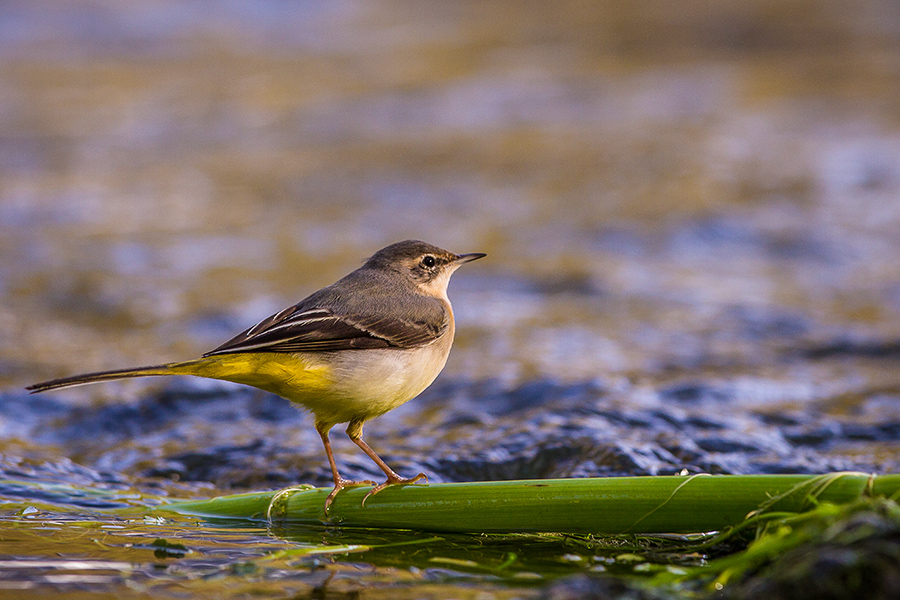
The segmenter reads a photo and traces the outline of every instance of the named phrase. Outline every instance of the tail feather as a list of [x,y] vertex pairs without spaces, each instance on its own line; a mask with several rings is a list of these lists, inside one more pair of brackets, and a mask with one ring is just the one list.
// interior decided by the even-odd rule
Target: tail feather
[[173,375],[178,373],[177,368],[185,363],[170,363],[160,365],[96,372],[55,379],[30,385],[25,388],[33,394],[56,389],[69,387],[98,382],[138,377]]

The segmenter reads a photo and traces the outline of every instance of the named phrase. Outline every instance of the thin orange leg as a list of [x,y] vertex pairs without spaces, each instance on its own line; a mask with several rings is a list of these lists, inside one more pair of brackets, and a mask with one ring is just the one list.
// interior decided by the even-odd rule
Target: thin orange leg
[[381,491],[390,485],[403,484],[411,484],[423,479],[427,482],[427,475],[421,473],[411,478],[402,478],[385,463],[368,445],[362,438],[363,421],[351,421],[346,431],[351,440],[367,454],[383,471],[387,477],[385,482],[374,487],[364,498],[362,503],[364,504],[369,497]]
[[330,506],[338,492],[345,487],[365,485],[375,485],[374,481],[370,480],[352,481],[344,479],[339,473],[334,458],[329,437],[329,431],[330,427],[323,424],[317,423],[316,428],[319,433],[323,443],[332,473],[335,486],[327,498],[324,507],[326,515]]

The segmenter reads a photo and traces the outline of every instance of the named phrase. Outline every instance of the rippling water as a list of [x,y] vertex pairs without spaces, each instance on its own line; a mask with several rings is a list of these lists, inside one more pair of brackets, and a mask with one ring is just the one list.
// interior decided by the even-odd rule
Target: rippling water
[[[242,579],[243,554],[224,549],[210,568],[169,555],[164,573],[153,568],[154,539],[185,535],[195,552],[213,539],[242,548],[259,543],[253,558],[292,542],[263,532],[184,530],[181,524],[144,523],[141,508],[162,500],[328,480],[318,440],[307,419],[276,398],[206,382],[129,382],[79,388],[48,396],[25,396],[22,386],[53,376],[192,357],[358,266],[374,250],[403,238],[420,238],[458,252],[487,252],[489,257],[454,276],[450,292],[458,318],[458,338],[444,374],[424,396],[368,426],[369,439],[401,472],[429,471],[433,481],[696,472],[898,471],[900,315],[900,15],[895,3],[872,0],[853,7],[837,2],[651,5],[638,2],[286,2],[6,3],[0,17],[0,455],[4,557],[34,561],[31,568],[0,566],[0,588],[133,591],[159,575],[166,582],[152,592],[167,598],[171,582],[215,574],[285,593],[319,585],[314,564],[298,585],[277,582],[285,571],[264,569]],[[413,562],[354,572],[363,555],[322,564],[349,586],[395,579],[404,590],[451,597],[473,581],[451,570],[425,576]],[[45,565],[77,537],[79,557],[111,561],[107,566]],[[335,441],[344,470],[356,477],[374,474],[346,441]],[[535,595],[537,587],[490,580],[491,595]]]

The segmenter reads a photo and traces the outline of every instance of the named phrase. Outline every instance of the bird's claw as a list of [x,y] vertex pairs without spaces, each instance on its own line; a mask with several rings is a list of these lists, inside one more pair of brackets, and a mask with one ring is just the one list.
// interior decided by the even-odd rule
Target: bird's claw
[[375,482],[371,480],[363,480],[355,481],[345,480],[341,478],[340,480],[336,481],[333,489],[326,499],[324,509],[326,516],[332,503],[339,491],[346,487],[353,487],[367,485],[375,485]]
[[398,476],[389,477],[386,481],[376,486],[370,491],[366,495],[363,499],[361,505],[365,506],[366,501],[369,497],[374,495],[386,488],[392,485],[405,484],[413,484],[420,480],[424,479],[427,484],[428,479],[425,473],[420,473],[412,478],[402,478]]

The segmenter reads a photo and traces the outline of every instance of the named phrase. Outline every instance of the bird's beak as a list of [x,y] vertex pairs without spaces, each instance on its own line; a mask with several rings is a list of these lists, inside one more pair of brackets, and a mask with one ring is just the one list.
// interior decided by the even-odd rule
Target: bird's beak
[[468,253],[466,254],[461,254],[457,255],[453,262],[460,265],[469,262],[485,257],[487,255],[484,253]]

